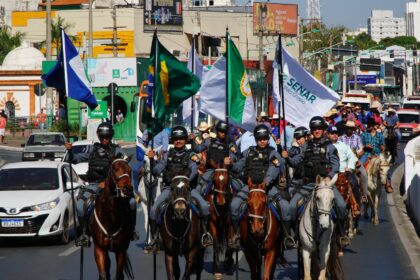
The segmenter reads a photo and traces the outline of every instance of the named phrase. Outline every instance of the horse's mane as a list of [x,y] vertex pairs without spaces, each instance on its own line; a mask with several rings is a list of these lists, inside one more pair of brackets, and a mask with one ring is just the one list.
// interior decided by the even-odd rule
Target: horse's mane
[[381,160],[379,157],[375,157],[371,159],[369,165],[368,163],[368,168],[367,173],[370,174],[374,174],[380,170]]

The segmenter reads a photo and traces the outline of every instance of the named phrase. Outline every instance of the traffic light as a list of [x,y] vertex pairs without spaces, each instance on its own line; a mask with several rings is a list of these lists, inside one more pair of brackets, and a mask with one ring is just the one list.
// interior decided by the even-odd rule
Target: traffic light
[[394,58],[394,50],[390,50],[390,58]]

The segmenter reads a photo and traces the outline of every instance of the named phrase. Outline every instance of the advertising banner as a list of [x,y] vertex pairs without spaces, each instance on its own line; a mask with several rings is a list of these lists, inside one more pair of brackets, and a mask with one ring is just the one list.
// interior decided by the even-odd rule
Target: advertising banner
[[88,118],[91,119],[103,119],[107,118],[107,101],[96,101],[98,102],[98,106],[93,110],[92,111],[89,107],[88,110]]
[[158,31],[166,31],[173,32],[175,31],[182,32],[182,25],[183,21],[182,14],[182,0],[145,0],[144,15],[144,31],[154,31],[156,26]]
[[298,5],[294,4],[278,4],[260,1],[254,1],[253,6],[253,32],[256,36],[262,28],[263,34],[269,35],[273,35],[278,34],[279,30],[283,35],[297,35],[298,27]]
[[91,82],[92,87],[107,87],[111,82],[115,83],[119,86],[137,86],[137,75],[136,58],[102,58],[98,59],[88,59],[88,76]]

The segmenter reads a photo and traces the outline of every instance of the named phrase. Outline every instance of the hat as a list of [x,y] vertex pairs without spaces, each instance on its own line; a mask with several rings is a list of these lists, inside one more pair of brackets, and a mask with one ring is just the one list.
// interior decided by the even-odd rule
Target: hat
[[345,107],[352,108],[355,106],[351,103],[347,103],[345,106]]
[[353,121],[347,121],[345,124],[345,126],[351,128],[355,128],[356,126],[355,122]]
[[386,110],[389,112],[395,112],[393,113],[397,112],[391,107],[390,107]]
[[379,107],[377,104],[373,103],[370,107],[370,109],[378,109]]
[[358,105],[357,105],[353,108],[355,108],[355,110],[363,109]]
[[336,107],[341,107],[345,105],[340,101],[338,101],[336,105]]
[[197,127],[197,129],[198,131],[203,132],[211,128],[212,127],[208,125],[207,122],[203,121],[199,123],[201,124]]
[[338,111],[334,108],[330,110],[323,116],[326,117],[331,117],[338,114]]
[[264,112],[261,112],[259,117],[262,118],[264,117],[268,117],[266,112],[262,111]]
[[333,126],[332,126],[328,128],[328,131],[329,133],[336,132],[338,133],[338,131],[337,127]]
[[279,119],[279,115],[276,113],[274,113],[271,118],[271,119],[275,119],[273,120],[278,119]]

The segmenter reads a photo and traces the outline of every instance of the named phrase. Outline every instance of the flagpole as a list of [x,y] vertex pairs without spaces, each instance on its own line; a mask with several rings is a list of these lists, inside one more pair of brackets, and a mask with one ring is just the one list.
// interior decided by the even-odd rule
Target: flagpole
[[[193,36],[192,48],[191,57],[191,62],[192,62],[191,66],[191,70],[194,75],[195,73],[195,33]],[[194,129],[194,118],[195,104],[194,99],[195,97],[194,94],[191,98],[191,133],[193,133]]]
[[[226,83],[225,108],[225,120],[227,125],[228,131],[229,129],[229,82],[229,63],[230,47],[229,49],[230,41],[230,36],[228,27],[226,27],[226,78]],[[226,136],[227,138],[227,142],[229,141],[228,132]],[[229,147],[226,148],[229,150]]]
[[[155,122],[154,99],[156,92],[157,71],[158,61],[158,46],[157,27],[155,27],[153,42],[155,43],[154,66],[154,75],[152,95],[152,119],[151,140],[151,148],[153,151],[154,145],[154,136]],[[156,250],[153,249],[153,279],[155,280],[157,279],[156,264]],[[152,203],[152,187],[154,186],[149,186],[148,213],[149,214],[151,209]],[[153,173],[152,175],[153,171],[154,159],[150,160],[150,182],[153,182],[153,177],[152,179]],[[149,222],[148,228],[150,228],[150,216],[148,220]]]

